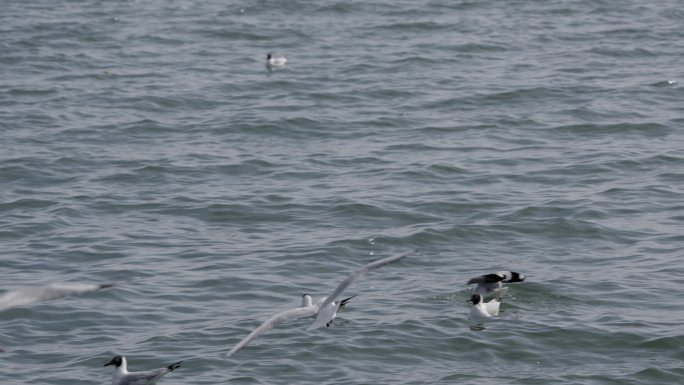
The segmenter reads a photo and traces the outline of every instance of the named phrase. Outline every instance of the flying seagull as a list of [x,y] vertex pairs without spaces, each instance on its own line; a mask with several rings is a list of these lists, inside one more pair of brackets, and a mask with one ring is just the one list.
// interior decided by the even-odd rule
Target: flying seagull
[[63,283],[59,284],[52,284],[44,286],[38,286],[26,287],[8,291],[0,295],[0,312],[11,308],[64,297],[78,294],[82,294],[114,286],[110,284],[94,284],[72,283]]
[[[247,345],[258,336],[265,333],[281,323],[306,317],[313,317],[317,312],[319,306],[323,299],[316,304],[313,304],[311,295],[305,294],[302,297],[302,302],[301,306],[283,311],[274,315],[260,325],[244,338],[229,351],[226,356],[230,357]],[[339,302],[340,307],[344,306],[350,300],[355,297],[350,297]]]
[[467,283],[468,285],[477,284],[477,285],[473,290],[473,294],[479,294],[486,298],[492,297],[497,298],[501,298],[506,291],[503,287],[503,283],[510,283],[523,282],[526,278],[524,275],[516,272],[508,271],[501,271],[496,273],[487,274],[472,278]]
[[326,297],[324,301],[320,304],[317,312],[315,321],[306,329],[310,331],[325,326],[329,326],[336,316],[337,312],[341,305],[340,302],[335,301],[342,293],[349,286],[355,281],[363,277],[371,271],[406,257],[410,253],[405,253],[389,257],[372,262],[352,272],[345,280],[340,283],[330,295]]
[[[351,300],[354,296],[341,300],[336,300],[340,295],[352,282],[364,276],[370,271],[405,257],[408,253],[390,257],[373,262],[356,270],[341,283],[330,296],[321,299],[314,304],[310,295],[306,294],[302,295],[302,302],[301,306],[278,313],[267,320],[254,330],[236,345],[227,353],[227,357],[231,356],[248,344],[258,336],[270,330],[281,323],[292,320],[307,317],[317,316],[316,321],[306,330],[312,330],[324,325],[329,326],[336,316],[338,310]],[[321,326],[316,326],[319,322]]]

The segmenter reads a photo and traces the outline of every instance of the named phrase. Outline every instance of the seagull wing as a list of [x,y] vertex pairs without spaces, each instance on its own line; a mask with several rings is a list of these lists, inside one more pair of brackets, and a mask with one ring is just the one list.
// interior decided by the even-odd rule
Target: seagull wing
[[56,299],[71,295],[82,294],[112,286],[110,285],[89,284],[75,283],[65,283],[63,284],[54,284],[45,286],[27,287],[6,292],[0,296],[0,311],[19,306],[31,304],[38,302]]
[[505,295],[509,288],[507,287],[502,287],[502,288],[494,290],[493,293],[493,298],[496,299],[502,299],[504,295]]
[[300,307],[284,311],[274,315],[255,329],[228,352],[226,357],[230,357],[257,337],[262,334],[270,330],[279,324],[287,321],[306,317],[310,317],[316,314],[318,310],[318,306],[310,306],[306,307]]
[[167,368],[162,368],[146,371],[132,372],[128,373],[123,377],[119,383],[119,385],[143,385],[152,384],[171,371]]
[[[410,253],[401,254],[389,257],[372,262],[354,271],[343,281],[337,286],[333,293],[326,297],[326,299],[319,305],[319,309],[327,309],[341,294],[345,289],[355,281],[365,276],[369,272],[378,268],[406,257]],[[335,313],[329,311],[325,312],[318,312],[317,317],[313,324],[309,328],[309,330],[315,329],[317,325],[322,325],[328,322],[330,319],[324,319]]]
[[494,283],[502,281],[505,277],[503,277],[497,274],[485,274],[487,275],[482,275],[477,277],[471,278],[467,283],[468,285],[477,283],[478,284],[485,284]]

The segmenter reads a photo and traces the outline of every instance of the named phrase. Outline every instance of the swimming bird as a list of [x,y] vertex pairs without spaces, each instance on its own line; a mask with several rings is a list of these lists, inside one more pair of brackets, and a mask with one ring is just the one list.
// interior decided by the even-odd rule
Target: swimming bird
[[355,270],[344,280],[336,287],[332,294],[328,296],[320,304],[317,312],[315,321],[306,329],[309,331],[325,326],[330,326],[335,317],[342,303],[335,301],[347,287],[357,280],[363,277],[371,271],[388,264],[400,260],[410,253],[404,253],[398,255],[389,257],[372,262]]
[[471,319],[478,318],[488,318],[492,316],[498,315],[501,298],[494,299],[487,303],[483,303],[483,297],[479,294],[473,294],[470,299],[465,302],[472,302],[469,315]]
[[493,299],[488,302],[483,302],[488,313],[493,316],[498,316],[499,314],[500,306],[502,301],[502,297],[498,297]]
[[467,283],[468,285],[477,284],[477,285],[473,290],[473,294],[479,294],[486,298],[492,297],[497,298],[501,298],[506,291],[503,287],[503,283],[510,283],[523,282],[526,278],[525,276],[516,272],[508,271],[501,271],[496,273],[487,274],[472,278]]
[[72,295],[82,294],[114,286],[110,284],[93,284],[71,283],[63,283],[61,284],[52,284],[44,286],[37,286],[21,288],[5,292],[0,297],[0,311],[2,311],[19,306],[32,304],[38,302],[56,299]]
[[280,67],[284,66],[287,62],[287,58],[282,56],[278,56],[278,57],[272,55],[272,53],[268,53],[267,55],[266,62],[266,67],[269,69]]
[[181,366],[182,361],[174,363],[164,368],[155,369],[147,371],[131,372],[127,371],[127,362],[125,357],[117,354],[111,361],[103,366],[114,365],[116,368],[112,381],[112,385],[153,385],[165,375]]
[[[313,304],[311,295],[305,294],[302,297],[302,303],[300,307],[295,308],[283,311],[271,317],[255,329],[229,351],[226,356],[229,357],[233,355],[248,344],[258,336],[272,329],[279,324],[288,321],[308,317],[313,317],[317,313],[319,306],[325,299],[321,299],[317,304]],[[339,302],[339,307],[345,306],[354,297],[350,297]]]

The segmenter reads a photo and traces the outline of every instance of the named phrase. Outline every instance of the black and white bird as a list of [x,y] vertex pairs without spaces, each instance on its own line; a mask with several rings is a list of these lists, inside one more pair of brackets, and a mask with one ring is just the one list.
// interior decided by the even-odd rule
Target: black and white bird
[[153,385],[165,375],[181,366],[182,361],[174,363],[164,368],[155,369],[147,371],[131,372],[127,371],[127,362],[125,357],[117,354],[111,361],[103,366],[115,365],[116,369],[112,381],[112,385]]
[[110,284],[95,284],[73,283],[58,283],[42,286],[36,286],[26,287],[8,291],[0,295],[0,312],[15,307],[22,306],[44,301],[53,300],[68,296],[82,294],[114,286]]
[[266,66],[269,70],[274,68],[283,67],[287,62],[287,58],[283,56],[275,56],[271,53],[267,54],[266,62]]
[[493,299],[486,303],[483,301],[483,297],[479,294],[473,294],[470,299],[465,302],[472,302],[469,314],[471,319],[483,318],[487,318],[498,315],[501,301],[501,298],[497,298]]
[[508,271],[502,271],[495,273],[487,274],[472,278],[467,283],[468,285],[477,284],[472,293],[481,295],[485,298],[501,298],[508,289],[503,287],[503,283],[510,283],[523,282],[526,278],[524,275],[516,272]]
[[[227,353],[227,358],[233,355],[238,351],[247,345],[258,336],[265,333],[281,323],[297,319],[308,317],[312,317],[316,315],[319,306],[325,299],[321,299],[317,304],[313,304],[311,295],[305,294],[302,297],[302,302],[301,306],[292,309],[286,310],[276,314],[264,322],[244,338]],[[344,306],[354,297],[350,297],[339,302],[339,308]]]

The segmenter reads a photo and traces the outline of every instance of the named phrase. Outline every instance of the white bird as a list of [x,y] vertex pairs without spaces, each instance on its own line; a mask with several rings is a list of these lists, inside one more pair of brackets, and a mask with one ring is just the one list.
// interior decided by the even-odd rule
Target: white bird
[[490,301],[485,303],[485,307],[487,312],[492,316],[498,316],[502,299],[501,298],[491,299]]
[[487,274],[472,278],[466,283],[469,285],[474,284],[478,284],[473,290],[473,294],[479,294],[486,298],[492,297],[497,298],[501,298],[508,289],[504,290],[503,285],[505,283],[510,283],[523,282],[527,278],[523,275],[516,272],[506,271],[502,271],[492,274]]
[[284,66],[287,62],[287,58],[282,56],[278,56],[278,57],[272,55],[272,53],[268,53],[267,56],[266,61],[266,65],[268,69],[270,69]]
[[110,284],[91,284],[69,283],[62,284],[53,284],[45,286],[38,286],[21,288],[14,290],[8,291],[0,295],[0,312],[14,307],[32,304],[38,302],[56,299],[72,295],[81,294],[114,286]]
[[[233,355],[248,344],[258,336],[272,329],[279,324],[288,321],[316,315],[320,304],[325,299],[321,299],[317,304],[313,304],[311,295],[305,294],[302,297],[302,303],[300,307],[295,308],[283,311],[273,316],[264,322],[244,338],[228,352],[226,356],[229,357]],[[342,307],[350,300],[355,297],[350,297],[339,302],[338,307]]]
[[279,324],[287,321],[316,315],[320,315],[319,309],[324,308],[324,315],[319,319],[318,316],[314,322],[307,330],[312,330],[320,326],[313,326],[320,322],[328,327],[336,316],[338,310],[342,307],[355,296],[338,301],[335,300],[342,292],[347,287],[355,280],[366,275],[369,271],[398,260],[408,255],[408,253],[390,257],[373,262],[356,270],[340,284],[330,296],[323,298],[313,305],[311,295],[305,294],[302,297],[302,302],[301,306],[278,313],[267,320],[254,330],[236,345],[227,353],[227,357],[231,356],[248,344],[258,336],[270,330]]
[[165,375],[181,366],[182,361],[174,363],[164,368],[155,369],[147,371],[131,372],[127,371],[127,362],[124,356],[117,355],[108,363],[103,366],[114,365],[116,368],[112,381],[112,385],[153,385]]
[[498,315],[501,300],[500,298],[494,299],[485,304],[483,301],[483,297],[479,294],[473,294],[470,299],[465,302],[472,302],[469,315],[471,319],[482,318],[487,318]]
[[330,325],[334,319],[341,304],[340,302],[335,301],[348,286],[358,279],[362,278],[369,272],[383,266],[401,259],[408,255],[410,253],[405,253],[389,257],[372,262],[354,271],[343,281],[337,286],[333,293],[326,297],[324,301],[320,304],[317,312],[315,321],[306,329],[310,331],[324,326],[330,326]]

